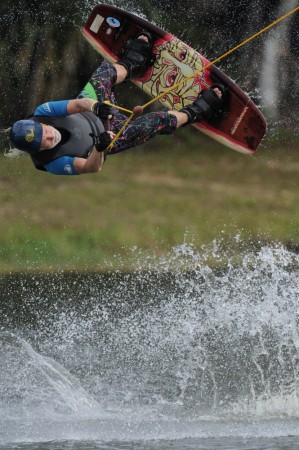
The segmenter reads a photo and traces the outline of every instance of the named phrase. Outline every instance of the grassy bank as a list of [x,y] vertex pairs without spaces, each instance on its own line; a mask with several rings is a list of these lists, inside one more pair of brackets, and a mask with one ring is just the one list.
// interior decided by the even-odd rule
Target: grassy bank
[[198,247],[215,239],[240,235],[243,243],[247,239],[283,242],[293,246],[299,246],[299,201],[298,180],[299,158],[298,144],[266,142],[259,150],[256,157],[247,157],[220,146],[195,131],[179,130],[175,137],[160,137],[148,145],[109,158],[101,174],[76,177],[58,177],[36,171],[27,156],[14,160],[1,156],[0,194],[1,198],[0,261],[2,271],[25,270],[91,269],[96,270],[118,265],[117,254],[130,265],[130,255],[135,245],[144,253],[164,254],[173,246],[191,241]]

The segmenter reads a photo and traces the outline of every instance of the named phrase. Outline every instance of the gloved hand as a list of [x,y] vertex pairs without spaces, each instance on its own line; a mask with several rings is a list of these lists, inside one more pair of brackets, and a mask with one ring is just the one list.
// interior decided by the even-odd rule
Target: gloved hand
[[90,137],[91,136],[93,140],[93,144],[98,152],[104,152],[105,159],[106,159],[107,151],[107,149],[112,140],[111,136],[110,136],[109,132],[106,131],[101,133],[98,135],[93,134],[95,133],[90,133]]
[[105,120],[112,119],[113,116],[112,111],[112,107],[104,103],[97,102],[93,104],[92,108],[92,112],[98,117],[102,120]]

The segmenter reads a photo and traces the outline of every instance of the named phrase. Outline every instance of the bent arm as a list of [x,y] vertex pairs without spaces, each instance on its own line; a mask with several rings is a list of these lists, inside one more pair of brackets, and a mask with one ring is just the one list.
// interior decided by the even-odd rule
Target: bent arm
[[105,157],[108,147],[115,136],[115,134],[111,131],[100,133],[99,137],[98,135],[93,137],[94,145],[92,150],[87,159],[81,158],[76,158],[74,161],[74,167],[78,174],[90,173],[99,172],[101,169],[105,161]]
[[94,106],[97,102],[96,100],[89,98],[81,98],[79,99],[75,99],[69,100],[68,104],[67,105],[67,111],[69,115],[74,114],[82,112],[92,112],[93,104]]
[[34,114],[35,116],[58,117],[65,117],[65,116],[82,112],[93,112],[92,108],[97,102],[96,100],[89,98],[82,98],[80,99],[64,100],[48,102],[41,105],[35,110]]
[[74,167],[78,175],[79,174],[96,173],[100,172],[101,169],[104,163],[104,152],[98,152],[94,146],[93,148],[87,159],[81,158],[78,157],[74,159]]
[[[45,170],[51,174],[58,175],[78,175],[86,173],[96,173],[100,171],[103,165],[104,159],[104,154],[100,153],[93,149],[88,159],[78,157],[68,156],[63,156],[59,157],[52,161],[44,165]],[[96,153],[95,155],[94,150]]]

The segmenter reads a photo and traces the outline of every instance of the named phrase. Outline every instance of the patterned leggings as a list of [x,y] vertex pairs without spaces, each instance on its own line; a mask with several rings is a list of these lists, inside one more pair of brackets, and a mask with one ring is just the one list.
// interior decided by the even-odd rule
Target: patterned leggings
[[[147,142],[157,135],[164,135],[171,134],[176,130],[177,120],[175,116],[168,113],[166,109],[158,112],[154,112],[139,116],[131,121],[122,134],[115,143],[111,153],[117,153],[133,147]],[[78,97],[91,97],[96,99],[100,102],[107,100],[112,103],[116,104],[115,96],[113,91],[113,87],[116,81],[116,71],[113,65],[112,65],[105,60],[98,69],[93,74],[89,82],[81,92]],[[113,111],[113,117],[110,123],[110,130],[117,134],[128,117],[123,115],[116,107]]]

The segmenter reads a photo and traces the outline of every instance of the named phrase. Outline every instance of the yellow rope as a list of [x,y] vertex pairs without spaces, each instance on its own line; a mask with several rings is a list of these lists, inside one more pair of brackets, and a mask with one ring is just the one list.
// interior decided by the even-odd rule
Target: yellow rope
[[124,130],[130,122],[134,116],[135,115],[132,111],[132,113],[128,118],[124,124],[118,132],[114,137],[111,142],[107,148],[107,151],[110,152],[115,142],[118,138],[123,132]]
[[128,113],[131,114],[133,113],[133,111],[119,106],[111,103],[110,102],[105,100],[103,103],[109,106],[111,106],[118,109]]
[[130,115],[124,124],[119,131],[115,136],[107,148],[107,151],[110,152],[115,142],[122,133],[126,127],[132,119],[134,115],[133,111],[127,109],[111,103],[110,102],[105,100],[106,101],[102,102],[109,106],[111,106],[120,110],[130,113]]
[[[178,87],[187,81],[210,67],[220,61],[240,48],[253,40],[279,23],[299,10],[299,6],[298,6],[274,21],[270,24],[265,27],[261,30],[254,34],[237,45],[200,69],[191,74],[180,81],[173,86],[143,105],[142,107],[143,109],[147,107]],[[110,105],[118,108],[128,112],[131,114],[121,129],[116,135],[111,142],[107,148],[108,152],[111,150],[115,142],[132,119],[135,115],[133,111],[126,110],[115,105]],[[104,102],[108,104],[110,102]]]

